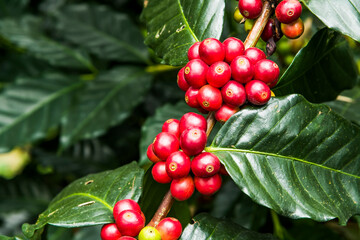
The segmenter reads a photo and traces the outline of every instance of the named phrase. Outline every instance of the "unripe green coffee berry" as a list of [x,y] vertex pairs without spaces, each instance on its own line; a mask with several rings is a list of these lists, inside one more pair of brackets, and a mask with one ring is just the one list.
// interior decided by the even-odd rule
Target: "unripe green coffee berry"
[[251,19],[246,19],[244,26],[246,32],[249,32],[252,28],[255,22],[255,20]]
[[238,8],[236,8],[233,16],[234,20],[238,23],[240,23],[243,19],[244,18],[242,14],[240,12]]
[[148,226],[146,227],[144,227],[140,232],[138,238],[140,240],[161,240],[161,236],[159,232],[156,228]]

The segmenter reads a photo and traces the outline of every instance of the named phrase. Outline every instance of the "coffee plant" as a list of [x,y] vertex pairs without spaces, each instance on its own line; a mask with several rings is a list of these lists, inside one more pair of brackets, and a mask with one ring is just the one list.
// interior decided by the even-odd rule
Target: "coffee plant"
[[340,239],[357,240],[360,236],[360,2],[355,0],[135,0],[72,0],[0,0],[0,240],[44,239],[89,240],[118,240],[122,239],[165,240],[245,239],[249,240]]

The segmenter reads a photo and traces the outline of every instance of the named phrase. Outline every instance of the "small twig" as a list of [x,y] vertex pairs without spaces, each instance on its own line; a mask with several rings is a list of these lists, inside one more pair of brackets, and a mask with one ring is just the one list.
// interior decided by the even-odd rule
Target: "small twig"
[[156,212],[151,220],[148,224],[147,226],[156,227],[162,219],[166,217],[169,212],[170,211],[175,199],[172,196],[170,190],[169,190],[164,197]]

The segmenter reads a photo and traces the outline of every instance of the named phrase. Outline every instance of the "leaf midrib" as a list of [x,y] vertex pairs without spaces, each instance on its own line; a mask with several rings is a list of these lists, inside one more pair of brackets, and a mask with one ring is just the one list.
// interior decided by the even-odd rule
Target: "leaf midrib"
[[189,31],[197,43],[198,41],[199,43],[199,41],[195,34],[190,27],[188,22],[184,14],[183,8],[180,2],[180,0],[177,0],[177,1],[179,8],[181,14],[187,27],[189,30]]
[[205,148],[206,153],[207,152],[235,152],[244,153],[255,154],[280,158],[300,162],[304,164],[307,164],[315,166],[323,169],[341,174],[343,174],[360,180],[360,176],[358,176],[339,170],[318,164],[313,162],[307,161],[303,159],[287,156],[279,155],[277,154],[264,152],[249,150],[242,149],[226,148],[214,147],[210,146]]

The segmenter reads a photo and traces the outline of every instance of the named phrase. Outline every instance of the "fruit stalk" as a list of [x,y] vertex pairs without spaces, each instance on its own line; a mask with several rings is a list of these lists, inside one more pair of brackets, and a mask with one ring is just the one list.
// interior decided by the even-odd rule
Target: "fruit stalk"
[[[246,49],[251,47],[255,47],[258,41],[267,22],[271,15],[273,10],[271,0],[265,0],[262,11],[259,17],[256,21],[253,27],[249,33],[244,43]],[[161,220],[166,217],[170,210],[175,200],[172,196],[170,190],[169,190],[164,197],[156,212],[151,220],[147,226],[156,227]],[[216,122],[214,112],[209,112],[207,119],[207,128],[206,135],[209,136]]]

